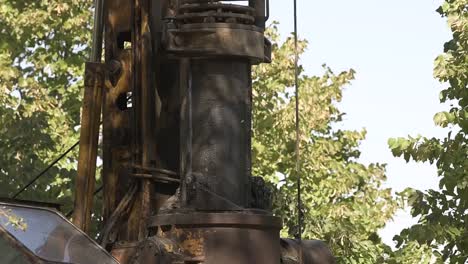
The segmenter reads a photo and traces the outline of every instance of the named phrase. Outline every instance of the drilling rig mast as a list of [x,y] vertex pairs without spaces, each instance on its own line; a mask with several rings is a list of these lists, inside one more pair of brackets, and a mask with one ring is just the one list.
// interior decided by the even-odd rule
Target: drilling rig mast
[[[102,123],[103,203],[104,226],[100,234],[101,246],[110,252],[120,263],[163,264],[227,264],[334,263],[331,253],[322,242],[280,239],[281,220],[271,213],[271,192],[260,177],[253,177],[251,171],[252,65],[271,62],[271,43],[264,37],[265,25],[269,15],[269,0],[231,1],[205,0],[95,0],[95,20],[92,57],[86,65],[85,88],[82,116],[78,172],[73,223],[85,232],[89,232],[94,189],[100,123]],[[101,62],[103,40],[105,60]]]
[[[281,220],[270,213],[270,193],[262,180],[251,175],[252,65],[271,61],[271,43],[264,37],[265,23],[269,15],[268,0],[232,1],[202,0],[118,0],[105,2],[102,9],[97,10],[95,39],[104,31],[105,49],[105,63],[89,63],[89,89],[102,89],[104,214],[105,225],[101,242],[122,264],[135,260],[139,263],[281,263],[312,263],[312,251],[307,249],[315,246],[316,242],[280,240]],[[84,184],[77,186],[77,209],[75,215],[75,223],[86,231],[89,227],[94,175],[85,172],[95,169],[92,163],[84,163],[83,169],[79,173]],[[97,133],[98,115],[88,115],[89,130],[81,142],[92,142],[94,152],[97,146]],[[93,91],[89,102],[84,101],[84,109],[89,106],[92,114],[99,110],[101,92]],[[96,154],[88,152],[84,154],[86,162]]]

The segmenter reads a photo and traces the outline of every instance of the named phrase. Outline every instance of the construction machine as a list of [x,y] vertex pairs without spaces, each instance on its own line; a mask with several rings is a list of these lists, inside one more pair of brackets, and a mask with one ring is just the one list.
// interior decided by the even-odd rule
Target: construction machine
[[[261,177],[253,177],[251,168],[252,84],[252,65],[271,62],[271,44],[264,34],[269,12],[269,0],[231,1],[205,0],[95,0],[95,11],[92,53],[86,65],[74,212],[70,222],[55,210],[43,205],[24,205],[6,201],[0,205],[30,224],[23,230],[1,221],[0,252],[9,257],[5,263],[64,263],[87,264],[93,263],[150,264],[285,264],[335,263],[330,251],[323,242],[280,238],[282,220],[271,213],[272,192]],[[102,138],[102,167],[103,221],[97,242],[87,235],[90,231],[100,134]]]

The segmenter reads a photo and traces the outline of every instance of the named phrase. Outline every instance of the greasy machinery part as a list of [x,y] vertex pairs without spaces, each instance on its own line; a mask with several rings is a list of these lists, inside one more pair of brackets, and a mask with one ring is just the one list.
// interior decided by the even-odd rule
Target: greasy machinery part
[[79,150],[78,168],[73,219],[73,223],[85,232],[88,232],[90,227],[91,215],[94,193],[96,167],[100,122],[103,96],[105,69],[104,65],[100,63],[102,54],[103,14],[103,0],[94,0],[95,10],[92,48],[90,56],[90,62],[87,62],[85,69],[85,85],[83,102]]

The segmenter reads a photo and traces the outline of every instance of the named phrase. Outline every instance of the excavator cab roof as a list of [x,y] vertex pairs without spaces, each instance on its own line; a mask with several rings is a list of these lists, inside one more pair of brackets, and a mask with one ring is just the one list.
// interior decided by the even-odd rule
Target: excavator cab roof
[[51,263],[86,264],[94,263],[107,264],[119,264],[114,258],[92,239],[71,223],[57,211],[49,208],[12,203],[0,202],[0,256],[2,256],[2,263],[16,264],[35,263],[42,263],[46,264]]

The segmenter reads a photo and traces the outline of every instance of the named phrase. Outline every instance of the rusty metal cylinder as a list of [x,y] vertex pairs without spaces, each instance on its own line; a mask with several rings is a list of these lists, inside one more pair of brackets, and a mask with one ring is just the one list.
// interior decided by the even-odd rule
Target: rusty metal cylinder
[[169,253],[182,256],[179,262],[165,262],[161,261],[155,263],[193,263],[216,264],[280,264],[281,252],[279,241],[279,231],[281,227],[281,220],[270,215],[246,211],[242,213],[191,213],[161,214],[152,218],[150,222],[151,228],[157,230],[158,239],[173,241],[173,245],[179,245],[178,247],[170,246],[163,246],[170,249]]
[[[239,206],[244,207],[248,205],[250,181],[250,174],[251,98],[251,65],[247,59],[226,60],[221,58],[217,59],[193,59],[191,63],[192,115],[192,131],[193,135],[192,148],[193,153],[192,160],[192,169],[200,186],[205,186],[209,192]],[[209,205],[210,201],[201,201],[196,207],[200,208]]]
[[180,66],[182,107],[181,116],[181,170],[182,186],[181,190],[183,205],[196,210],[211,211],[241,210],[250,206],[251,186],[251,65],[269,61],[270,55],[269,43],[264,36],[264,28],[255,24],[256,15],[264,22],[265,5],[263,1],[252,1],[251,5],[241,4],[237,1],[195,0],[181,0],[177,8],[175,16],[168,20],[167,29],[163,42],[166,52],[184,61]]

